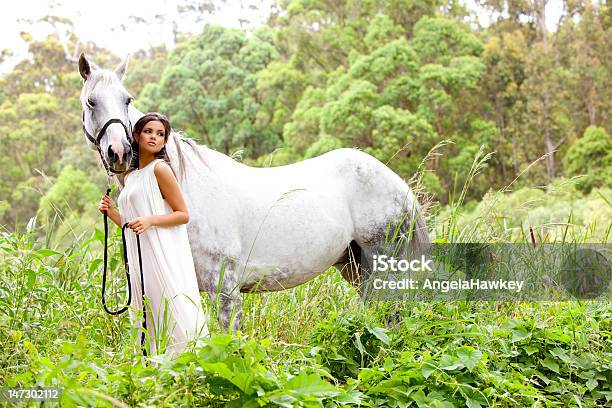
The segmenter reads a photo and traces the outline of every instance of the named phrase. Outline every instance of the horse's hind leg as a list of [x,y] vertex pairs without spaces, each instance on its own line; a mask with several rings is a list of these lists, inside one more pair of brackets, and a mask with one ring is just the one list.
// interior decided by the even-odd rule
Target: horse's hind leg
[[[412,217],[410,213],[403,212],[377,229],[370,230],[368,234],[359,240],[360,256],[361,263],[359,276],[361,285],[359,291],[362,300],[367,303],[373,300],[388,301],[390,307],[388,324],[392,325],[401,320],[400,313],[403,301],[408,300],[407,294],[400,290],[385,289],[380,287],[381,283],[417,280],[416,271],[403,271],[397,267],[397,261],[402,260],[409,261],[420,258],[421,254],[427,254],[430,246],[426,227],[422,214]],[[389,264],[381,264],[383,256],[388,260],[395,259],[396,270]],[[379,262],[375,271],[375,258]],[[379,279],[378,288],[374,283]]]
[[[342,276],[357,289],[362,301],[365,305],[371,300],[377,297],[370,292],[367,292],[373,288],[368,287],[367,281],[372,277],[371,264],[368,260],[371,260],[373,255],[386,253],[387,246],[382,241],[359,244],[353,240],[335,265],[340,271]],[[386,312],[384,320],[389,328],[398,324],[402,321],[400,312],[401,304],[395,303],[390,305]]]
[[334,265],[340,272],[343,278],[356,288],[359,289],[361,282],[361,248],[354,239],[349,245],[340,258]]

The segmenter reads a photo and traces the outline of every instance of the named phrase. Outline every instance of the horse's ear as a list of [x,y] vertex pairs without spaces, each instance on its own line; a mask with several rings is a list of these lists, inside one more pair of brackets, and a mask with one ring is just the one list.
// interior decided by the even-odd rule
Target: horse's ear
[[90,65],[84,54],[85,53],[81,53],[79,58],[78,65],[79,70],[80,74],[84,80],[87,80],[91,73],[91,70]]
[[115,72],[120,80],[122,80],[126,72],[129,58],[131,54],[127,54],[124,60],[115,68]]

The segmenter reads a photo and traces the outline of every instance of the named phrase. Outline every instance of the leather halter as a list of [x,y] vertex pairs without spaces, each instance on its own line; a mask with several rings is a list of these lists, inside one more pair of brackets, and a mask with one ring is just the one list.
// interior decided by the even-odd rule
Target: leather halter
[[[132,124],[129,120],[130,130],[129,132],[127,127],[122,120],[116,118],[112,118],[107,121],[102,127],[95,138],[88,132],[85,126],[85,110],[82,113],[82,127],[85,135],[91,143],[95,145],[100,155],[102,161],[107,173],[111,172],[116,174],[120,174],[124,172],[118,172],[109,167],[105,160],[100,147],[100,141],[109,126],[114,123],[119,123],[123,127],[128,140],[131,140],[131,132]],[[129,119],[129,112],[128,117]]]

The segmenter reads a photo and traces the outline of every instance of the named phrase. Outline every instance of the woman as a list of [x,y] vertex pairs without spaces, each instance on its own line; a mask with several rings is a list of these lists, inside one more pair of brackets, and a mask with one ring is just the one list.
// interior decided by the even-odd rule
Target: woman
[[148,355],[163,353],[164,349],[173,356],[180,354],[190,340],[208,334],[185,224],[189,221],[189,214],[179,185],[171,167],[165,146],[171,131],[170,123],[165,116],[155,112],[146,114],[134,124],[132,150],[135,155],[124,179],[124,186],[118,198],[119,212],[114,208],[110,196],[104,195],[99,206],[100,212],[108,211],[108,216],[120,227],[125,224],[135,233],[125,233],[131,283],[132,297],[130,316],[132,324],[139,328],[136,344],[140,345],[142,321],[142,299],[136,233],[140,236],[143,272],[145,284],[146,323],[149,348]]

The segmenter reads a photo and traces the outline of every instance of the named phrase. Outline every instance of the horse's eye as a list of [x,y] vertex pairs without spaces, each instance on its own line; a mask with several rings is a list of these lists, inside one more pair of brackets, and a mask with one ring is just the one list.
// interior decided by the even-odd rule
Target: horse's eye
[[133,98],[132,97],[128,97],[126,101],[126,105],[129,105],[133,100]]
[[88,99],[87,102],[89,106],[94,107],[95,107],[96,104],[95,103],[92,99]]

